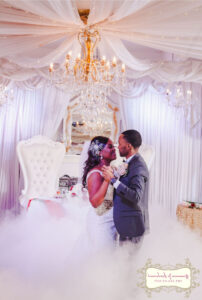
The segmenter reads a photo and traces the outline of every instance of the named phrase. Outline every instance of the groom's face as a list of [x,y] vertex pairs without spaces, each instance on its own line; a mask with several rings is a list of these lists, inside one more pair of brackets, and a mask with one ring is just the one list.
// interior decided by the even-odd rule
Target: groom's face
[[122,134],[121,134],[119,138],[119,145],[118,147],[120,154],[121,157],[125,157],[129,154],[130,150],[130,148],[129,144],[126,140]]

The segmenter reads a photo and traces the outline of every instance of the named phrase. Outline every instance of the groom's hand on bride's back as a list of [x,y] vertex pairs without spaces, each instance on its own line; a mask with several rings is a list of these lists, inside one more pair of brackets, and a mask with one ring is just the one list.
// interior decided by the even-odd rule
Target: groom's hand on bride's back
[[101,170],[102,170],[102,172],[104,179],[105,180],[109,182],[110,182],[113,177],[114,179],[113,169],[109,166],[103,166]]

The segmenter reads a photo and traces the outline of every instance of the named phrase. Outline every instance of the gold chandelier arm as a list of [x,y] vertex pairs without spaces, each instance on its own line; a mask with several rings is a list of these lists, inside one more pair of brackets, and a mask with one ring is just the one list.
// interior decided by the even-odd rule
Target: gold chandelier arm
[[100,35],[98,31],[99,30],[95,30],[92,36],[94,37],[95,35],[95,39],[96,39],[93,45],[92,46],[92,52],[94,52],[95,47],[96,49],[97,44],[101,39]]
[[85,29],[79,32],[78,35],[78,40],[80,44],[84,54],[84,58],[85,58],[88,60],[90,57],[92,60],[95,47],[96,49],[97,44],[100,40],[101,39],[98,30],[97,30],[93,28],[85,28]]

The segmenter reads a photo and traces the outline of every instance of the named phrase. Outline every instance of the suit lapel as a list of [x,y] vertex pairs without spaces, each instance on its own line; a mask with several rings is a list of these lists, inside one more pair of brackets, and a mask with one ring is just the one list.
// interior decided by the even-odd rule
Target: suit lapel
[[[129,162],[128,165],[128,169],[130,165],[130,164],[136,160],[138,159],[139,155],[139,153],[136,153]],[[127,172],[127,175],[123,175],[119,177],[121,178],[119,179],[121,182],[126,181],[123,179],[127,178],[128,174],[128,170]]]
[[129,165],[139,157],[139,153],[136,153],[129,162],[128,165]]
[[124,175],[119,178],[122,179],[123,181],[123,179],[128,177],[129,168],[132,163],[136,160],[137,160],[139,155],[140,154],[136,153],[129,162],[128,165],[127,175]]

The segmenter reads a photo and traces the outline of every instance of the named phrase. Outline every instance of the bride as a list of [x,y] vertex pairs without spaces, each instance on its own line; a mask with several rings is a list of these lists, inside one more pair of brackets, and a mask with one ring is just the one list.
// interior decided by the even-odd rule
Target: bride
[[88,156],[85,162],[84,167],[84,171],[82,179],[82,183],[84,187],[87,187],[89,195],[89,199],[91,206],[87,215],[87,229],[89,237],[94,245],[100,247],[100,246],[113,245],[116,235],[116,231],[113,220],[113,188],[110,182],[110,178],[103,177],[102,172],[102,166],[109,166],[111,161],[116,159],[116,152],[114,146],[112,142],[109,138],[101,136],[97,136],[92,139],[90,145],[88,149]]

